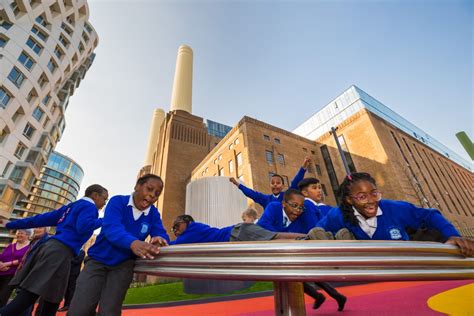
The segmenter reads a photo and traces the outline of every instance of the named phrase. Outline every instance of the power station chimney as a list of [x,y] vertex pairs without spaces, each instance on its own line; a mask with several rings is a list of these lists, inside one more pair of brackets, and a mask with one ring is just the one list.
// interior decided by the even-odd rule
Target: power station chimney
[[181,45],[179,48],[177,57],[175,73],[173,86],[170,111],[182,110],[192,114],[192,84],[193,62],[193,51],[189,46],[185,45]]
[[155,109],[153,113],[151,124],[149,132],[148,143],[144,162],[145,166],[149,166],[153,165],[154,156],[157,149],[159,137],[160,128],[165,118],[165,112],[161,109]]

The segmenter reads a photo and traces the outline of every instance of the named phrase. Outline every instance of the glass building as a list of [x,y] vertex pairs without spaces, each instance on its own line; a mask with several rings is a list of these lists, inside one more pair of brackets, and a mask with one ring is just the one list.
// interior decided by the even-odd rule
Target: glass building
[[227,133],[233,128],[231,127],[223,124],[210,120],[206,120],[206,124],[208,129],[208,133],[213,136],[220,138],[224,138]]
[[[27,199],[21,200],[16,204],[9,220],[19,219],[51,211],[76,200],[84,174],[82,169],[75,161],[68,157],[57,152],[53,151],[50,155],[47,164],[42,167],[40,172],[40,176],[33,184],[31,193]],[[0,247],[4,247],[13,240],[13,236],[4,227],[0,232]]]
[[331,127],[335,127],[356,113],[363,108],[368,110],[401,130],[417,139],[429,147],[472,172],[472,165],[460,156],[419,128],[414,125],[392,110],[356,86],[353,85],[295,129],[293,133],[310,139],[315,140],[330,131]]

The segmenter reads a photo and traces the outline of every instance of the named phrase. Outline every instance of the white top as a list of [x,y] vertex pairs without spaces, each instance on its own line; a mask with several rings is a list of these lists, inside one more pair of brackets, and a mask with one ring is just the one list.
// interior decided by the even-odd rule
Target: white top
[[128,206],[132,206],[132,212],[134,220],[137,221],[143,213],[146,217],[147,216],[150,210],[151,206],[150,206],[146,209],[142,211],[137,208],[136,207],[133,200],[133,192],[130,196],[128,204]]
[[307,200],[311,202],[315,205],[318,206],[322,204],[316,202],[310,198],[305,197],[305,200]]
[[285,208],[282,208],[283,216],[283,226],[287,227],[292,223],[289,218],[286,214],[285,210],[283,209]]
[[381,209],[379,206],[377,210],[376,216],[367,219],[357,211],[357,210],[353,205],[354,214],[357,218],[359,221],[359,225],[362,230],[368,235],[372,238],[372,237],[375,232],[377,228],[377,216],[379,216],[383,214]]
[[81,198],[81,199],[89,202],[95,205],[95,203],[91,198],[83,196],[85,197]]

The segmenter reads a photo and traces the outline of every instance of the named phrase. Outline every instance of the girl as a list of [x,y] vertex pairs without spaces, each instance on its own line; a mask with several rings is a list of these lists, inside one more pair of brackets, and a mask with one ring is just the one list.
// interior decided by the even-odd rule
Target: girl
[[341,203],[339,207],[331,210],[326,217],[319,221],[315,228],[309,234],[311,239],[318,231],[318,226],[335,235],[344,227],[351,232],[357,240],[410,240],[406,230],[408,228],[419,229],[423,224],[428,228],[437,230],[445,237],[446,243],[457,245],[464,256],[474,256],[474,241],[460,236],[455,227],[444,218],[438,210],[421,208],[404,201],[395,201],[382,199],[382,192],[377,189],[376,180],[367,173],[352,173],[346,177],[341,185]]

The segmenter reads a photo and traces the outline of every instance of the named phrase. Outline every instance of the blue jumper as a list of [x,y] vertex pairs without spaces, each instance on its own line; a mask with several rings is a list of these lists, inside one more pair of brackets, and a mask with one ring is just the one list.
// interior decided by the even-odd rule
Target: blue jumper
[[321,213],[322,217],[326,216],[332,208],[335,208],[332,206],[322,204],[318,204],[319,209]]
[[[260,205],[265,208],[269,203],[274,202],[280,202],[283,200],[283,196],[285,192],[281,192],[276,196],[272,194],[264,194],[253,190],[247,187],[240,183],[238,187],[244,194],[244,195],[253,200]],[[304,177],[306,170],[301,167],[291,182],[290,189],[298,189],[298,184]]]
[[406,228],[410,227],[415,229],[419,229],[424,224],[427,228],[439,230],[445,238],[460,235],[453,225],[446,220],[438,210],[421,208],[404,201],[382,200],[378,204],[383,214],[377,217],[377,227],[375,232],[372,237],[366,234],[359,226],[344,221],[342,213],[339,207],[331,210],[328,215],[318,222],[316,226],[320,227],[335,234],[342,228],[346,228],[352,232],[357,240],[409,240],[409,236],[406,232]]
[[277,232],[285,232],[300,233],[305,234],[309,232],[315,226],[318,221],[319,217],[314,210],[309,209],[304,211],[296,220],[292,222],[286,228],[283,224],[283,207],[282,203],[278,202],[271,202],[265,209],[261,217],[256,224],[270,231]]
[[169,242],[169,237],[164,228],[158,211],[156,207],[152,205],[148,215],[143,214],[135,221],[133,217],[133,213],[132,206],[128,206],[130,195],[124,196],[118,195],[111,198],[108,203],[104,215],[102,229],[95,242],[88,252],[88,256],[106,265],[112,266],[117,265],[127,260],[136,258],[130,248],[133,241],[138,240],[144,241],[149,235],[153,237],[159,236],[165,239]]
[[84,199],[80,199],[53,211],[27,218],[10,222],[5,227],[9,229],[22,229],[39,227],[56,226],[56,234],[50,238],[57,240],[70,248],[77,257],[82,246],[92,235],[94,230],[98,228],[102,225],[102,219],[98,218],[98,211],[95,204]]
[[180,244],[197,243],[224,242],[229,242],[231,236],[231,232],[235,225],[222,228],[216,228],[202,223],[196,222],[190,222],[185,231],[175,240],[170,243],[170,245]]

